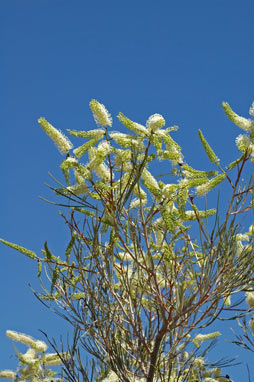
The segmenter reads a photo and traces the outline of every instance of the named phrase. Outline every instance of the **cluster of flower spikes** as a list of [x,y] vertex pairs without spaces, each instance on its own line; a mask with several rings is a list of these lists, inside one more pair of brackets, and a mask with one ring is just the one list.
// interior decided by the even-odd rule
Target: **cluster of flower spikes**
[[[142,164],[147,146],[145,142],[149,141],[150,145],[154,147],[156,154],[147,155],[147,159],[142,168],[141,178],[146,190],[137,185],[133,188],[132,192],[135,197],[130,204],[129,209],[137,208],[147,203],[148,199],[147,191],[156,201],[159,206],[161,217],[154,222],[154,230],[162,226],[171,232],[176,226],[176,220],[180,223],[197,219],[197,213],[194,209],[186,210],[189,189],[195,189],[197,195],[205,195],[226,179],[226,174],[219,166],[219,159],[208,143],[199,129],[199,136],[202,144],[211,162],[217,165],[221,171],[219,175],[217,171],[199,171],[184,163],[181,148],[170,135],[171,131],[178,130],[177,126],[165,128],[165,119],[159,114],[154,114],[149,117],[145,126],[132,121],[121,113],[117,114],[119,120],[131,133],[112,131],[112,118],[104,105],[95,100],[91,100],[90,105],[98,129],[84,131],[68,130],[70,135],[89,140],[73,150],[73,155],[69,155],[73,145],[63,133],[55,128],[43,118],[39,118],[39,124],[55,143],[61,153],[68,154],[66,159],[62,163],[60,167],[64,173],[68,187],[58,190],[64,193],[79,195],[85,194],[95,199],[99,199],[98,194],[91,185],[91,181],[96,185],[97,190],[102,187],[112,190],[117,193],[120,189],[124,189],[130,181],[130,175],[133,171],[132,155],[134,151],[138,153],[138,159]],[[223,103],[223,107],[227,116],[238,126],[250,134],[240,135],[235,139],[238,149],[242,152],[248,151],[254,164],[254,121],[238,116],[227,103]],[[162,160],[169,160],[173,166],[177,164],[181,165],[181,176],[176,184],[166,184],[161,181],[157,181],[148,169],[149,163],[155,159]],[[216,209],[198,211],[198,216],[202,218],[216,214]],[[70,170],[74,170],[75,184],[70,185]],[[89,160],[85,165],[80,162],[80,158],[87,154]],[[228,169],[235,167],[240,160],[236,160],[229,165]],[[114,173],[109,166],[109,157],[114,165]],[[254,105],[250,109],[250,115],[254,116]],[[97,183],[93,182],[96,175]],[[118,172],[119,177],[115,178]]]
[[68,353],[46,353],[48,347],[46,343],[42,341],[34,339],[26,334],[15,332],[17,331],[7,330],[6,335],[12,340],[26,345],[30,348],[24,353],[22,353],[16,350],[17,356],[19,363],[17,371],[7,370],[0,370],[0,378],[4,378],[14,380],[18,382],[39,382],[53,382],[62,381],[62,379],[54,377],[58,374],[47,366],[54,366],[61,365],[63,359],[67,357],[68,359]]

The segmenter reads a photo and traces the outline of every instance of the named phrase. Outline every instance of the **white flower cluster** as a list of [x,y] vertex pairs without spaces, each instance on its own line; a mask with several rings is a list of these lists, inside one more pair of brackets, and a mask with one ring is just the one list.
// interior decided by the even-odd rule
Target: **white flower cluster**
[[46,343],[42,341],[36,340],[29,335],[10,330],[6,330],[6,335],[11,339],[29,346],[29,349],[24,353],[17,352],[20,363],[17,372],[10,370],[4,370],[0,371],[0,378],[5,378],[14,380],[18,379],[24,382],[29,381],[38,381],[45,382],[49,381],[49,380],[53,382],[62,380],[59,378],[53,378],[57,373],[50,369],[45,366],[49,366],[60,365],[62,362],[61,358],[69,357],[68,353],[46,353],[48,347]]

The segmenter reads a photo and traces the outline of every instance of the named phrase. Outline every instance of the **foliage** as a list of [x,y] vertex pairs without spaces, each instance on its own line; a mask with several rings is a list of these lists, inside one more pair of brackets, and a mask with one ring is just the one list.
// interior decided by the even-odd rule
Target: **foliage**
[[[227,377],[221,377],[221,366],[225,366],[226,361],[209,364],[206,356],[210,348],[204,348],[202,344],[219,336],[220,332],[210,332],[205,329],[220,317],[233,318],[239,315],[234,295],[247,291],[250,303],[251,297],[254,266],[250,259],[253,248],[253,225],[244,233],[237,220],[237,216],[253,212],[253,178],[246,184],[241,183],[246,166],[254,163],[254,121],[239,116],[224,102],[223,107],[228,117],[246,132],[235,139],[240,156],[224,167],[200,130],[199,135],[204,150],[215,169],[202,171],[193,168],[185,162],[181,148],[172,136],[177,126],[165,128],[165,120],[161,115],[155,114],[149,117],[145,125],[134,122],[121,113],[117,116],[123,127],[122,132],[112,131],[112,119],[104,105],[92,99],[90,106],[98,128],[87,131],[67,131],[74,137],[85,139],[85,143],[69,152],[73,146],[67,138],[43,118],[39,118],[40,125],[56,144],[60,152],[68,154],[60,166],[67,184],[53,189],[56,194],[65,198],[67,202],[58,205],[69,207],[69,215],[61,214],[70,231],[70,241],[63,257],[53,255],[45,242],[42,258],[34,252],[6,241],[2,242],[37,261],[39,277],[42,263],[47,263],[50,282],[49,291],[45,285],[39,298],[56,307],[58,312],[75,328],[73,343],[70,347],[71,360],[64,362],[65,379],[72,381],[138,381],[228,381]],[[229,184],[230,196],[228,206],[221,211],[206,208],[206,195],[225,181]],[[91,366],[85,366],[79,351],[83,348],[90,354]],[[153,174],[155,167],[168,168],[168,161],[174,168],[166,174]],[[86,164],[80,161],[86,156]],[[249,114],[254,115],[252,106]]]

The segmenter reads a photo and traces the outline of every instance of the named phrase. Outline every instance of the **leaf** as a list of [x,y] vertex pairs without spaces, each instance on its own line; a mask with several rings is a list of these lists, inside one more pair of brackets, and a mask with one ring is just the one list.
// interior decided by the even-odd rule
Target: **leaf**
[[52,279],[51,284],[50,294],[52,295],[54,287],[58,278],[59,274],[59,269],[57,265],[56,266],[53,271]]
[[37,276],[40,277],[41,275],[42,266],[41,261],[38,261],[38,269]]
[[66,249],[65,254],[66,260],[68,264],[69,262],[71,251],[75,243],[75,236],[73,235]]
[[53,256],[49,249],[48,250],[47,241],[45,241],[44,246],[47,259],[47,260],[51,261],[51,260]]

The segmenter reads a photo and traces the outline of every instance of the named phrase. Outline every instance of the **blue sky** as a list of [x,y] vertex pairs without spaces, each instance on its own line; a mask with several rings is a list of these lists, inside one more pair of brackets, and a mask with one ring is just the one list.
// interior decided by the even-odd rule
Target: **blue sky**
[[[248,110],[254,99],[253,89],[254,81],[253,18],[254,4],[252,0],[192,0],[165,1],[139,0],[118,1],[52,0],[1,0],[0,5],[0,35],[1,57],[0,63],[1,139],[0,161],[2,178],[1,197],[1,237],[29,248],[39,253],[45,240],[56,254],[60,255],[68,240],[66,228],[58,214],[57,208],[39,200],[39,195],[51,198],[51,194],[44,184],[50,182],[48,170],[56,176],[60,175],[58,168],[62,158],[54,145],[43,132],[36,120],[42,116],[64,132],[67,128],[81,130],[93,128],[94,123],[88,104],[93,97],[105,104],[114,118],[121,111],[130,118],[142,124],[152,113],[163,114],[168,126],[177,124],[181,127],[174,137],[182,146],[187,162],[197,168],[208,165],[198,138],[197,129],[201,129],[225,165],[238,155],[233,141],[240,132],[224,115],[221,102],[226,101],[241,115],[248,116]],[[0,369],[13,368],[17,365],[11,343],[5,337],[5,329],[12,329],[42,338],[37,329],[41,329],[57,339],[72,328],[37,301],[28,287],[28,282],[39,291],[39,283],[36,277],[36,265],[13,250],[1,246],[0,293],[2,309],[0,320]],[[247,379],[245,366],[238,366],[229,373],[236,380]],[[218,356],[223,356],[230,350],[222,346]],[[241,353],[237,347],[229,355]],[[245,352],[241,359],[246,360],[250,355]]]

